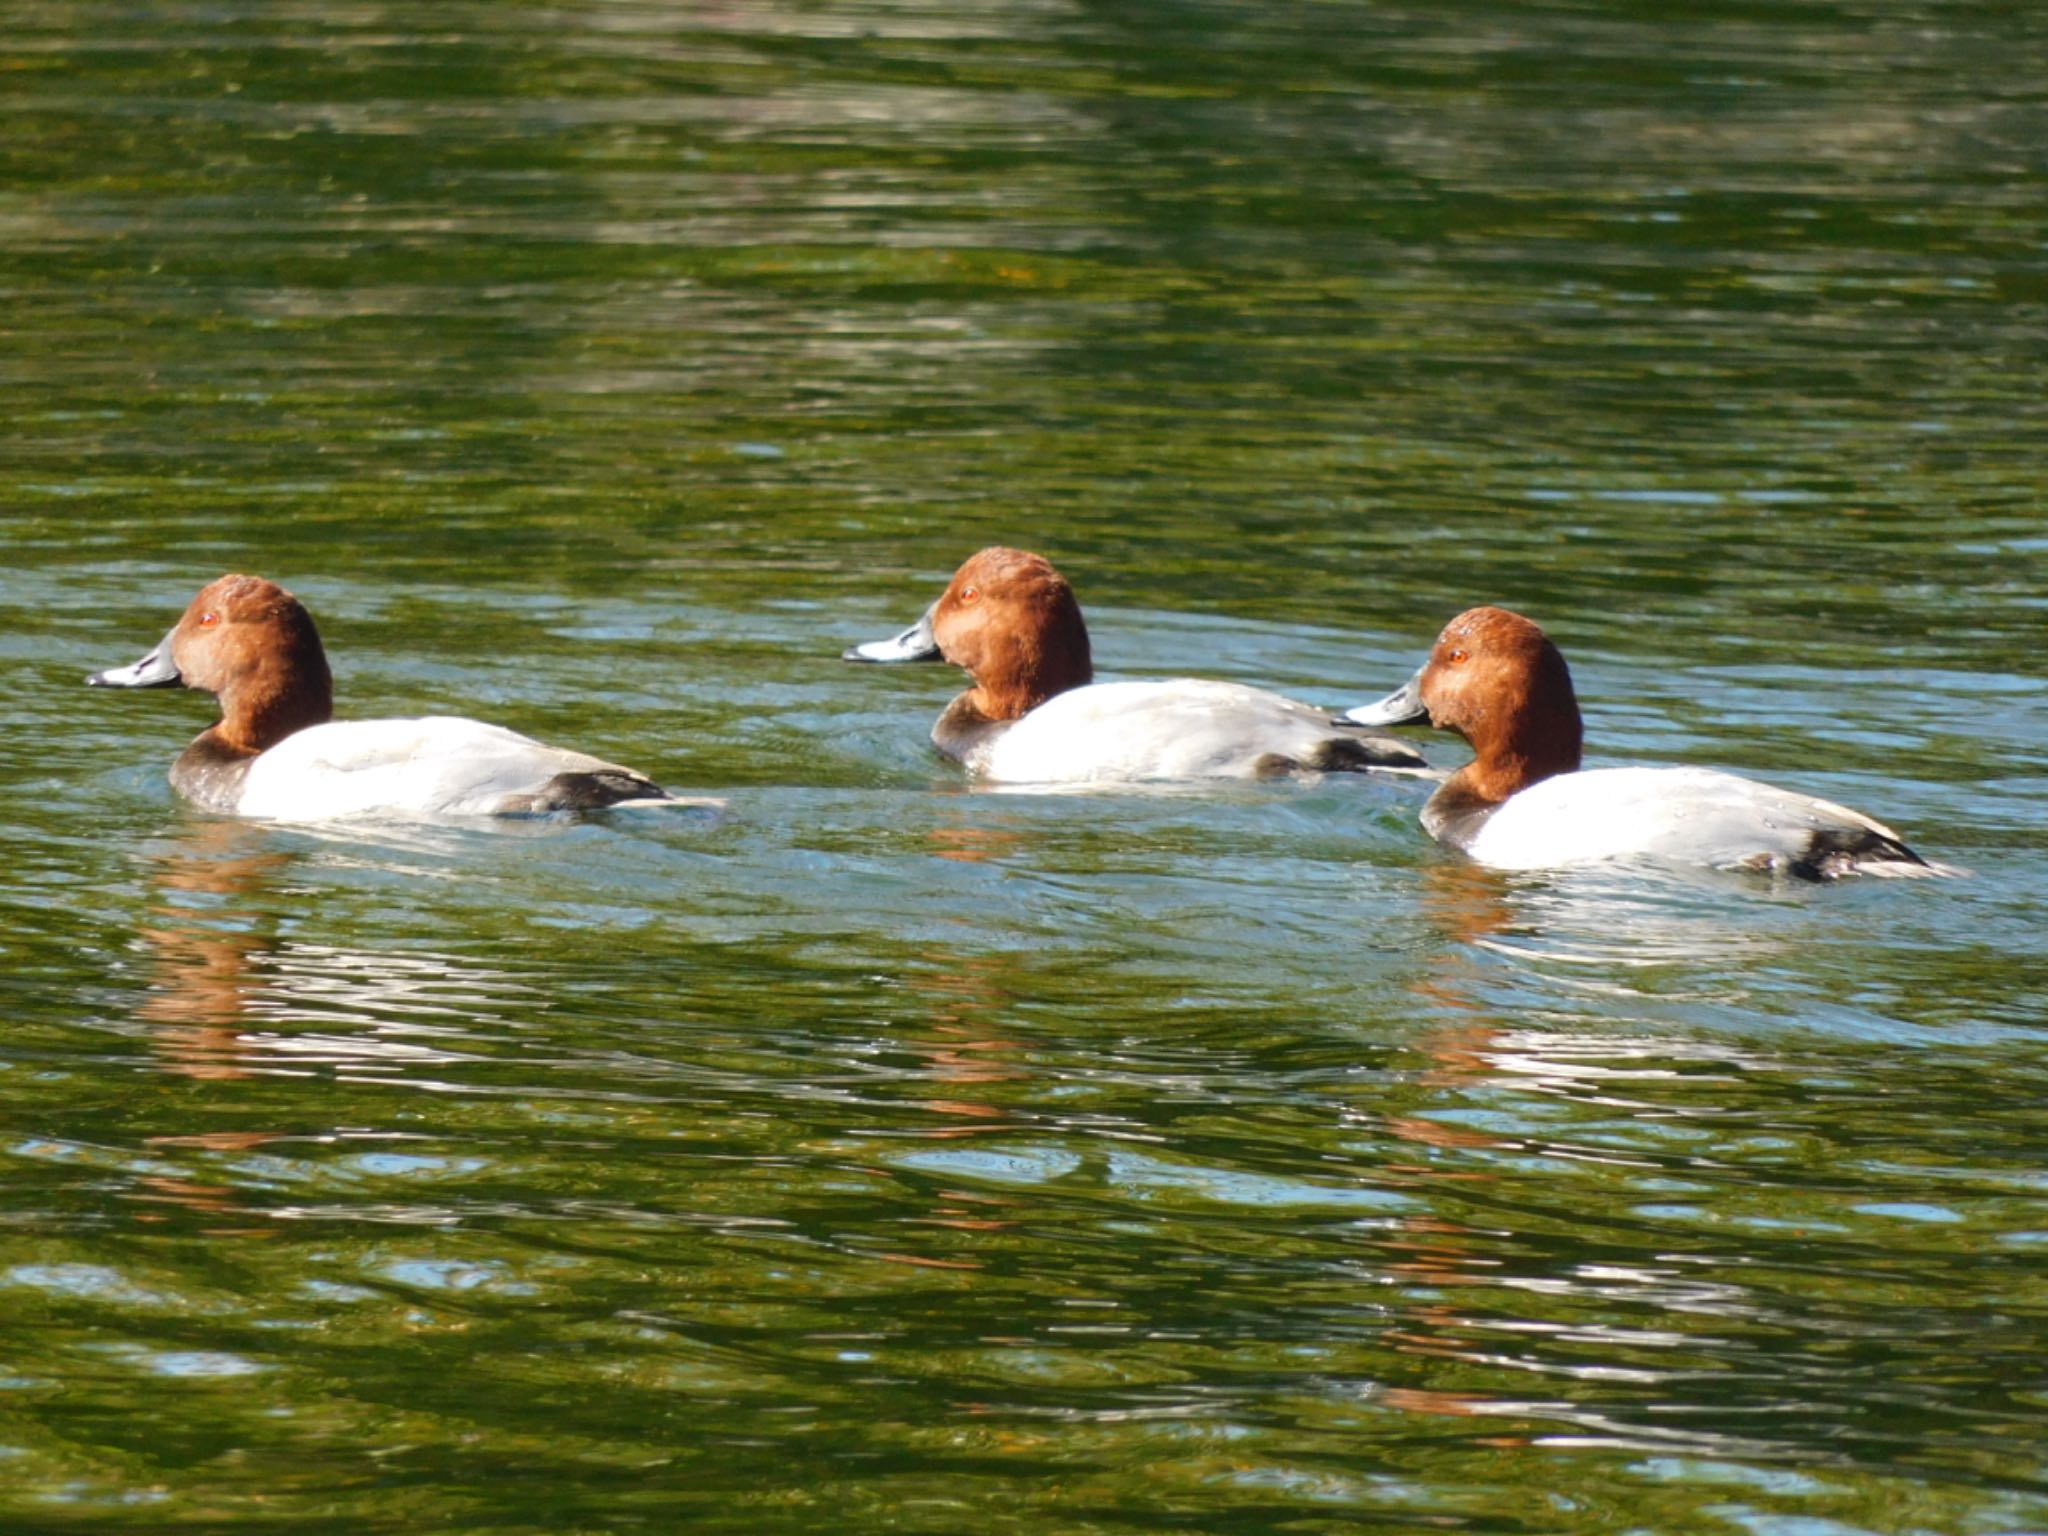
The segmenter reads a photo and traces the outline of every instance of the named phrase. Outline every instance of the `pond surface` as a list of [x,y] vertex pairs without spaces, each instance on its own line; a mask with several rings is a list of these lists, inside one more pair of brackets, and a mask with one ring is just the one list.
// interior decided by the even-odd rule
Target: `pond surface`
[[[2048,36],[2036,7],[1984,3],[1577,5],[850,0],[693,5],[17,4],[0,27],[0,595],[11,818],[0,1074],[0,1526],[11,1532],[1205,1531],[1988,1532],[2048,1529],[2048,676],[2045,672]],[[1105,676],[1213,674],[1343,706],[1404,679],[1451,612],[1491,600],[1541,619],[1574,662],[1594,760],[1720,763],[1866,808],[1972,878],[1800,888],[1729,876],[1487,874],[1422,838],[1419,783],[1361,778],[1068,796],[970,791],[924,742],[953,673],[843,666],[839,649],[908,623],[967,552],[995,540],[1041,549],[1075,580]],[[140,656],[206,578],[240,568],[285,581],[323,625],[345,714],[470,713],[633,764],[729,809],[548,824],[269,828],[182,808],[163,770],[210,714],[197,694],[87,694],[82,674]]]

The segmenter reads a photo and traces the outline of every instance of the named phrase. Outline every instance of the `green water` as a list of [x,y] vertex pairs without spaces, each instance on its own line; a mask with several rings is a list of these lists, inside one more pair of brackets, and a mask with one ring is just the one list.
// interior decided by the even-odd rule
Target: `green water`
[[[10,1533],[816,1531],[2012,1532],[2048,1529],[2048,854],[2043,459],[2048,433],[2048,27],[2028,5],[1882,4],[565,3],[0,5],[0,598],[9,818],[0,1078],[0,1528]],[[1728,877],[1492,876],[1426,844],[1416,784],[1352,779],[1087,796],[971,793],[924,742],[954,678],[834,659],[914,618],[962,556],[995,539],[1042,549],[1075,580],[1105,677],[1200,672],[1356,704],[1407,676],[1448,614],[1479,600],[1525,608],[1573,658],[1594,759],[1731,765],[1871,810],[1972,879],[1793,889]],[[285,581],[320,618],[345,714],[472,713],[728,798],[725,814],[550,825],[274,829],[205,818],[172,800],[163,770],[209,714],[198,695],[85,693],[82,675],[141,655],[205,579],[234,568]]]

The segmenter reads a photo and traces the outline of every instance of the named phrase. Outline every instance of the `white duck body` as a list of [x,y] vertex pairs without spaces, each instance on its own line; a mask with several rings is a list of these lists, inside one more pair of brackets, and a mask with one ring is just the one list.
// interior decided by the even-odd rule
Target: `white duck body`
[[1385,734],[1351,729],[1319,709],[1240,683],[1182,678],[1096,684],[1086,624],[1068,583],[1041,555],[993,545],[968,558],[919,621],[891,639],[853,646],[845,659],[878,664],[944,659],[966,671],[975,686],[951,700],[930,734],[938,749],[984,779],[1007,784],[1075,784],[1269,776],[1317,770],[1422,769],[1425,761],[1414,748]]
[[934,732],[935,743],[983,778],[1002,783],[1062,783],[1270,776],[1304,769],[1378,767],[1421,769],[1421,756],[1385,736],[1333,727],[1329,712],[1244,684],[1202,678],[1095,683],[1057,694],[1013,722],[982,724],[951,739],[945,719]]
[[1555,775],[1516,792],[1469,832],[1451,837],[1475,860],[1502,869],[1537,869],[1640,856],[1731,869],[1775,870],[1813,876],[1849,871],[1883,875],[1924,875],[1948,872],[1917,859],[1889,827],[1839,804],[1714,769],[1674,766],[1605,768]]
[[526,814],[593,803],[587,791],[595,786],[630,792],[627,798],[668,799],[640,774],[589,755],[552,747],[505,728],[462,717],[423,717],[325,723],[297,731],[250,761],[232,808],[237,814],[279,821],[309,821],[382,813],[418,816]]

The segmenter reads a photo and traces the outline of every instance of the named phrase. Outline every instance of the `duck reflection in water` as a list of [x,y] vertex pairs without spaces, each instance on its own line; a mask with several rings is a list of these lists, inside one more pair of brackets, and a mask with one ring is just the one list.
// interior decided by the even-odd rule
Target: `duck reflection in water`
[[157,856],[158,899],[137,938],[150,957],[150,988],[136,1015],[152,1026],[151,1043],[167,1071],[198,1079],[233,1079],[248,1075],[242,1060],[242,1027],[253,1008],[252,974],[275,949],[274,921],[253,898],[293,862],[261,829],[245,823],[209,820],[192,824],[186,837]]
[[[1635,1284],[1646,1313],[1663,1308],[1672,1273],[1649,1265],[1632,1274],[1588,1263],[1580,1231],[1588,1218],[1550,1177],[1526,1172],[1534,1162],[1594,1168],[1604,1190],[1672,1171],[1667,1160],[1620,1145],[1600,1128],[1640,1113],[1672,1119],[1670,1104],[1630,1086],[1685,1077],[1702,1083],[1701,1064],[1746,1060],[1746,1053],[1656,1026],[1617,1034],[1610,1005],[1617,991],[1651,1003],[1659,994],[1631,989],[1631,968],[1725,945],[1727,936],[1710,932],[1704,941],[1627,880],[1565,884],[1446,860],[1422,869],[1419,907],[1442,942],[1410,985],[1426,1025],[1417,1044],[1431,1065],[1382,1085],[1377,1105],[1359,1118],[1375,1132],[1416,1147],[1415,1158],[1387,1157],[1384,1171],[1430,1209],[1401,1215],[1371,1242],[1385,1252],[1384,1271],[1406,1294],[1385,1337],[1394,1352],[1417,1363],[1363,1385],[1362,1395],[1388,1411],[1515,1421],[1486,1444],[1530,1444],[1529,1424],[1563,1422],[1581,1433],[1639,1439],[1646,1431],[1556,1389],[1559,1380],[1612,1378],[1623,1367],[1592,1352],[1617,1290]],[[1668,1336],[1643,1328],[1616,1340],[1631,1380],[1649,1387],[1660,1373],[1641,1357],[1647,1341]],[[1473,1209],[1518,1213],[1498,1226],[1457,1219]],[[1602,995],[1585,1028],[1573,1027],[1586,989]],[[1745,1300],[1732,1286],[1716,1300],[1734,1310]],[[1475,1367],[1501,1384],[1495,1391],[1475,1387]],[[1575,1106],[1596,1129],[1577,1137]],[[1676,1441],[1684,1434],[1662,1426],[1646,1433]],[[1545,1384],[1533,1395],[1519,1380]]]
[[[245,1078],[243,1031],[250,1008],[250,974],[275,944],[256,896],[292,862],[248,824],[211,821],[192,825],[189,836],[156,856],[158,897],[137,937],[149,958],[149,989],[135,1016],[149,1027],[149,1042],[167,1074],[215,1083]],[[136,1219],[149,1224],[169,1219],[158,1207],[176,1207],[218,1224],[202,1229],[210,1236],[272,1236],[278,1230],[274,1222],[247,1207],[232,1186],[152,1172],[138,1177],[136,1199],[146,1208]],[[278,1130],[240,1129],[165,1134],[146,1138],[149,1146],[225,1154],[243,1153],[285,1134]]]
[[[212,819],[193,822],[181,839],[157,852],[159,900],[138,939],[150,958],[151,986],[137,1016],[155,1026],[154,1045],[169,1070],[189,1076],[234,1078],[256,1073],[303,1075],[322,1070],[383,1077],[472,1059],[464,1044],[479,1033],[494,1034],[535,995],[532,988],[506,973],[439,954],[364,950],[281,935],[303,921],[304,897],[284,890],[286,878],[303,878],[325,855],[279,845],[276,830],[255,824]],[[415,878],[420,871],[409,855],[436,856],[432,845],[395,844],[379,867],[397,878]],[[363,844],[347,841],[340,856],[352,869],[364,867]]]
[[[1025,1046],[1004,1024],[1005,1017],[1031,989],[1023,959],[1012,953],[968,953],[940,943],[925,943],[903,973],[904,984],[922,1001],[928,1026],[923,1038],[899,1029],[892,1038],[923,1060],[923,1073],[938,1091],[915,1102],[935,1119],[914,1132],[919,1140],[943,1144],[1014,1134],[1032,1127],[998,1099],[1002,1085],[1029,1081],[1013,1059]],[[1028,1203],[1014,1197],[949,1181],[935,1191],[931,1211],[909,1222],[964,1234],[1004,1232],[1018,1224]],[[926,835],[933,856],[953,863],[982,864],[1016,854],[1027,842],[1022,832],[975,822],[933,827]],[[982,1259],[942,1248],[945,1256],[897,1251],[882,1256],[890,1261],[923,1267],[979,1270],[985,1267]]]
[[[248,1083],[247,1107],[256,1114],[272,1097],[257,1092],[255,1080],[331,1076],[337,1080],[413,1078],[423,1086],[474,1055],[458,1045],[525,1006],[531,991],[500,973],[431,955],[375,953],[280,936],[303,917],[304,897],[291,889],[321,855],[282,845],[275,830],[243,821],[190,821],[178,837],[151,850],[157,896],[136,937],[147,963],[148,989],[134,1011],[165,1074],[206,1083]],[[304,1124],[288,1130],[265,1127],[179,1131],[147,1138],[152,1146],[233,1154],[285,1137],[307,1135]],[[143,1181],[149,1197],[217,1216],[238,1208],[234,1190],[153,1175]],[[232,1116],[237,1100],[206,1099],[207,1118],[217,1123]],[[350,844],[349,859],[360,862],[361,848]]]
[[187,836],[158,855],[161,900],[139,938],[151,957],[152,984],[137,1016],[157,1026],[154,1045],[170,1070],[189,1076],[234,1078],[260,1072],[301,1075],[321,1069],[382,1076],[469,1059],[459,1043],[525,1002],[531,990],[506,974],[434,954],[375,952],[280,936],[280,930],[297,920],[303,901],[280,890],[286,875],[305,872],[308,856],[278,847],[273,830],[250,824],[211,820],[193,823]]
[[[1382,1168],[1391,1183],[1433,1207],[1466,1185],[1475,1192],[1498,1181],[1487,1155],[1505,1149],[1503,1137],[1437,1116],[1430,1111],[1482,1088],[1496,1075],[1492,1057],[1504,1034],[1471,994],[1477,972],[1472,946],[1511,926],[1515,915],[1504,880],[1489,869],[1446,861],[1422,868],[1421,912],[1447,943],[1410,985],[1427,1015],[1441,1018],[1416,1044],[1432,1064],[1388,1096],[1379,1112],[1368,1117],[1374,1131],[1416,1148],[1412,1158],[1391,1149]],[[1397,1214],[1373,1243],[1383,1251],[1386,1277],[1416,1295],[1398,1311],[1386,1339],[1397,1355],[1465,1363],[1483,1358],[1473,1319],[1462,1312],[1457,1292],[1496,1284],[1500,1262],[1488,1249],[1493,1239],[1478,1228],[1427,1209]],[[1444,1416],[1469,1416],[1492,1411],[1492,1400],[1482,1393],[1437,1388],[1432,1367],[1419,1364],[1410,1380],[1376,1382],[1370,1396],[1382,1408]]]

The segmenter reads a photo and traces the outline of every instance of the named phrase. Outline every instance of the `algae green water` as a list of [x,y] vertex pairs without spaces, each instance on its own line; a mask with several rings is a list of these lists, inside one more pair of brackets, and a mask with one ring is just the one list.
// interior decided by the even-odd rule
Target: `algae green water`
[[[2048,1529],[2048,771],[2042,450],[2048,439],[2048,28],[2033,7],[1987,4],[746,3],[242,4],[0,4],[0,579],[9,815],[0,1078],[0,1528],[10,1533],[1161,1532],[2006,1532]],[[1359,778],[1088,795],[972,792],[923,740],[955,677],[835,660],[912,619],[963,555],[996,540],[1042,549],[1075,579],[1105,677],[1201,672],[1349,705],[1404,679],[1450,612],[1491,600],[1539,617],[1574,661],[1594,760],[1729,765],[1868,809],[1971,879],[1799,888],[1725,876],[1488,875],[1425,842],[1420,784]],[[197,694],[88,694],[84,673],[135,659],[206,578],[240,568],[285,581],[321,620],[345,714],[470,713],[633,764],[729,810],[548,824],[269,828],[180,807],[163,771],[209,714]]]

